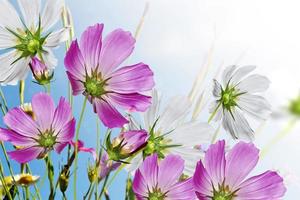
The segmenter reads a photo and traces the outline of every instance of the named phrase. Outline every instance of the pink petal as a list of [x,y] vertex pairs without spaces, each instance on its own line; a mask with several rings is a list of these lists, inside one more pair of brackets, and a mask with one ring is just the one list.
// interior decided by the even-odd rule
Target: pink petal
[[71,142],[74,136],[75,132],[75,126],[76,122],[75,119],[73,119],[70,121],[61,128],[57,136],[57,141],[61,143],[68,142],[68,143]]
[[54,148],[57,153],[60,154],[65,147],[70,143],[66,142],[63,142],[65,143],[58,143],[54,145]]
[[258,153],[259,155],[259,150],[251,143],[240,142],[234,146],[226,156],[226,168],[225,170],[226,184],[228,184],[231,190],[235,190],[257,164],[259,158]]
[[204,196],[202,197],[208,196],[212,196],[213,187],[212,186],[211,178],[210,178],[208,173],[204,167],[201,160],[197,163],[197,164],[193,178],[193,184],[194,182],[195,191],[199,194],[196,196]]
[[239,187],[240,188],[237,194],[239,200],[262,200],[271,199],[269,200],[277,199],[281,199],[284,195],[286,191],[286,189],[283,183],[283,179],[275,172],[271,171],[268,171],[264,173],[257,176],[252,177],[243,182]]
[[84,85],[84,84],[68,71],[66,72],[72,88],[72,93],[73,95],[77,95],[81,93],[85,90]]
[[204,162],[207,172],[211,178],[212,182],[214,185],[216,187],[223,182],[224,178],[225,166],[225,141],[223,140],[211,145],[207,151],[205,155],[205,162]]
[[151,97],[137,93],[126,94],[112,93],[108,93],[107,95],[111,100],[111,101],[120,106],[131,111],[141,111],[143,112],[147,110],[147,109],[151,104]]
[[184,167],[184,160],[179,157],[181,156],[173,155],[168,155],[159,163],[158,180],[158,188],[159,188],[164,192],[169,191],[170,188],[177,182],[179,178],[182,174]]
[[94,106],[97,113],[99,117],[105,126],[109,127],[107,128],[123,127],[124,124],[128,123],[128,120],[121,115],[110,103],[104,100],[100,100],[98,99],[94,101]]
[[90,69],[95,69],[99,64],[100,53],[102,44],[102,38],[103,24],[96,24],[96,25],[88,27],[84,32],[81,37],[80,42],[80,46],[88,71],[90,71]]
[[38,127],[37,125],[30,116],[25,113],[21,108],[14,108],[10,110],[9,110],[7,114],[5,115],[3,119],[5,124],[14,131],[26,137],[31,137],[36,138],[39,133],[38,131]]
[[111,77],[107,82],[109,89],[115,92],[120,93],[131,93],[147,91],[152,89],[154,85],[153,73],[149,67],[149,66],[143,63],[138,63],[138,64],[130,66],[123,67],[112,73]]
[[27,148],[26,148],[9,152],[8,153],[11,159],[15,160],[20,163],[26,163],[38,157],[40,153],[42,153],[44,149],[40,147],[29,147]]
[[75,77],[80,80],[84,80],[85,72],[85,65],[84,60],[78,45],[77,40],[76,40],[72,42],[69,49],[66,54],[64,61],[67,71],[68,71]]
[[143,163],[140,167],[139,170],[143,177],[144,177],[147,187],[150,191],[157,186],[158,178],[158,159],[157,154],[153,154],[153,155],[146,157],[146,158]]
[[100,71],[102,72],[104,76],[105,76],[112,71],[122,63],[132,52],[134,48],[135,40],[132,36],[130,32],[126,32],[120,29],[117,29],[112,32],[106,36],[103,42],[100,57],[100,61],[99,61],[101,69]]
[[193,182],[191,178],[181,182],[174,185],[167,194],[166,200],[173,200],[177,199],[184,200],[192,200],[196,199],[196,196],[194,191]]
[[11,130],[7,129],[0,128],[0,140],[3,141],[8,141],[12,143],[13,145],[17,146],[21,146],[25,147],[28,146],[32,146],[36,144],[35,140],[29,137],[26,137],[15,132]]
[[40,131],[44,131],[48,129],[50,129],[54,114],[55,108],[55,106],[53,100],[48,94],[44,93],[37,93],[39,94],[35,94],[32,99],[32,107],[33,111],[36,116],[36,120],[40,128]]
[[53,119],[52,123],[52,127],[56,132],[60,131],[63,127],[64,126],[72,119],[72,112],[71,107],[68,102],[67,102],[65,98],[61,97],[58,105],[56,109],[55,110]]
[[143,199],[144,196],[147,196],[148,192],[148,188],[147,183],[145,179],[140,171],[141,170],[136,170],[135,175],[133,181],[133,190],[135,194],[138,199]]

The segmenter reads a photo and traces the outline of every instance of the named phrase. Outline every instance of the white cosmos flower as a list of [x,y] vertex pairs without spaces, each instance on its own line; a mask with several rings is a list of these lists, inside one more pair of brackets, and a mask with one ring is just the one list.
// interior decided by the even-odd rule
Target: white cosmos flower
[[19,16],[17,11],[8,0],[0,0],[0,49],[6,49],[4,53],[0,57],[0,83],[13,85],[17,83],[18,81],[26,78],[27,73],[30,69],[28,65],[32,57],[37,56],[45,62],[46,66],[52,68],[57,65],[57,61],[52,51],[52,48],[57,47],[59,44],[67,39],[69,28],[62,28],[58,30],[52,30],[51,28],[57,23],[60,18],[64,4],[64,0],[46,0],[43,11],[40,11],[41,4],[41,0],[18,0],[19,7],[23,17]]
[[185,165],[184,174],[190,176],[193,174],[197,161],[204,156],[204,152],[194,147],[198,145],[210,143],[214,131],[208,123],[203,123],[195,121],[190,122],[186,122],[186,119],[191,107],[191,102],[186,96],[178,96],[171,98],[166,107],[161,112],[160,107],[160,100],[157,92],[155,89],[152,93],[152,104],[148,111],[143,114],[144,123],[144,127],[139,127],[136,122],[131,122],[129,125],[129,129],[136,129],[143,128],[149,132],[150,137],[147,145],[143,152],[135,156],[130,162],[131,164],[126,168],[130,171],[133,171],[138,168],[143,159],[143,155],[146,156],[156,152],[160,158],[169,154],[173,154],[180,155],[185,161]]
[[235,139],[239,138],[252,140],[254,136],[254,132],[243,114],[247,114],[257,119],[265,119],[271,113],[271,107],[264,97],[257,95],[260,93],[265,91],[269,86],[269,80],[264,76],[256,74],[248,75],[251,71],[255,70],[255,66],[245,66],[238,68],[235,66],[229,66],[224,70],[222,78],[222,85],[216,80],[214,80],[214,84],[213,95],[216,99],[210,109],[211,116],[209,120],[214,119],[215,121],[222,120],[222,124],[225,130],[229,132]]

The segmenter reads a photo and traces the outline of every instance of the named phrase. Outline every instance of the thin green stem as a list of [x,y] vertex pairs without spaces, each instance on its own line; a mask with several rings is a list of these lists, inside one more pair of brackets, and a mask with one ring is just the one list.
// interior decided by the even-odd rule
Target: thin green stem
[[8,106],[7,101],[1,87],[0,88],[0,95],[4,104],[5,108],[5,112],[9,111],[8,110]]
[[91,191],[91,189],[93,186],[93,182],[90,182],[88,189],[83,198],[85,200],[87,198]]
[[[99,155],[100,141],[100,134],[99,119],[97,115],[96,117],[96,127],[97,139],[96,137],[97,143],[96,150],[96,154]],[[95,183],[96,185],[95,195],[97,198],[98,194],[98,186],[97,182],[98,184],[97,180]],[[99,172],[97,169],[97,178],[98,176],[98,172]]]
[[44,158],[46,159],[44,159],[46,164],[48,176],[49,184],[50,189],[49,200],[54,200],[54,180],[53,182],[54,176],[54,170],[53,165],[51,161],[50,154],[49,155]]
[[265,147],[261,150],[260,157],[262,158],[266,157],[265,156],[269,151],[273,145],[274,145],[289,134],[294,127],[296,123],[299,120],[296,118],[292,118],[285,127],[271,140],[270,140],[268,144],[264,146]]
[[75,164],[74,169],[75,167],[74,174],[74,181],[73,185],[74,193],[74,199],[76,200],[77,187],[76,183],[77,179],[77,173],[78,157],[78,145],[77,145],[78,143],[79,135],[81,124],[83,119],[86,106],[87,101],[87,97],[86,96],[83,102],[82,109],[81,111],[79,120],[77,125],[75,137],[76,144],[75,147]]
[[46,86],[46,90],[49,95],[50,95],[51,91],[51,84],[49,82]]
[[10,200],[11,200],[13,199],[10,193],[9,187],[8,189],[6,182],[5,181],[5,177],[2,166],[2,162],[0,159],[0,176],[1,182],[4,188],[5,192],[6,196],[7,195]]
[[217,106],[213,112],[210,116],[208,120],[208,123],[212,122],[211,121],[215,116],[222,103],[220,101]]
[[99,195],[98,200],[100,200],[106,188],[106,186],[108,182],[108,180],[110,173],[108,173],[108,175],[106,177],[102,186],[102,188]]
[[[34,185],[34,186],[36,194],[39,200],[41,200],[41,197],[40,192],[35,182]],[[27,162],[26,167],[27,169],[30,174],[32,174],[32,172],[28,163]]]
[[25,196],[26,200],[30,200],[30,196],[29,187],[27,186],[25,186]]
[[19,86],[19,93],[20,101],[20,105],[23,105],[24,103],[24,97],[25,85],[25,81],[23,80],[21,80]]

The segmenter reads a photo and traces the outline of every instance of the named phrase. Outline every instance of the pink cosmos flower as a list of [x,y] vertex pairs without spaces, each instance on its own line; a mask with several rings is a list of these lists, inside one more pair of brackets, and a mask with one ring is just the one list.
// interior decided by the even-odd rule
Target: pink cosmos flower
[[[78,152],[83,152],[90,153],[93,157],[95,161],[97,157],[97,156],[96,152],[94,148],[89,148],[84,146],[84,142],[80,140],[77,141],[78,146],[77,149],[78,147]],[[74,148],[75,149],[76,142],[72,141],[71,141],[70,145],[71,144]]]
[[131,54],[134,48],[135,40],[129,32],[117,29],[110,33],[102,40],[103,24],[97,24],[90,27],[82,34],[79,46],[77,40],[73,41],[65,57],[65,65],[67,70],[67,74],[72,87],[73,95],[84,94],[93,105],[94,110],[105,125],[110,128],[120,127],[129,122],[119,112],[116,107],[137,111],[144,111],[150,106],[151,98],[140,93],[151,90],[154,86],[153,73],[149,67],[143,63],[122,67],[117,69],[120,64]]
[[8,127],[8,129],[0,128],[0,140],[9,141],[14,145],[22,148],[11,152],[8,152],[9,156],[20,163],[25,163],[34,159],[42,157],[49,151],[54,150],[59,154],[63,149],[73,139],[75,128],[75,120],[72,115],[71,108],[68,102],[61,96],[58,106],[55,108],[53,100],[47,93],[38,93],[32,97],[32,107],[35,118],[34,119],[25,112],[19,107],[11,109],[4,117],[4,122]]
[[133,181],[133,190],[138,200],[147,200],[151,199],[164,200],[192,200],[196,199],[193,186],[192,180],[191,178],[183,181],[179,181],[179,179],[182,174],[184,167],[184,160],[178,156],[170,154],[158,163],[158,157],[156,153],[152,155],[147,157],[146,158],[140,167],[135,173]]
[[193,179],[194,185],[198,199],[203,200],[237,200],[277,200],[282,198],[286,190],[286,189],[283,183],[283,179],[274,171],[267,171],[259,175],[251,177],[247,179],[246,178],[256,165],[259,158],[259,151],[253,144],[249,143],[240,142],[237,144],[225,155],[225,141],[220,141],[215,144],[211,145],[205,156],[204,164],[200,161],[198,162]]
[[121,164],[120,162],[116,162],[109,159],[108,154],[107,155],[106,151],[103,151],[100,159],[99,162],[98,180],[100,181],[104,178],[111,172],[117,169]]

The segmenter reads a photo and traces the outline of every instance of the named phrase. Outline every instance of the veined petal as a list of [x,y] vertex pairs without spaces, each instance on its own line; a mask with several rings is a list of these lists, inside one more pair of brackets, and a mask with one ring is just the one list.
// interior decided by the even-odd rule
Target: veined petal
[[67,40],[69,35],[68,36],[70,29],[69,27],[64,27],[66,28],[63,28],[55,32],[51,33],[50,34],[46,39],[44,46],[53,48],[54,47],[58,46],[61,43]]
[[194,191],[193,180],[190,178],[186,180],[178,183],[173,186],[167,194],[166,200],[172,200],[176,199],[185,200],[193,200],[197,199]]
[[220,84],[217,80],[214,80],[213,95],[215,97],[220,98],[221,96],[222,88]]
[[146,96],[138,93],[122,94],[116,93],[111,93],[107,94],[107,96],[113,103],[131,111],[144,111],[150,106],[151,102],[151,98],[150,96]]
[[0,49],[3,49],[10,48],[16,45],[17,39],[16,37],[7,30],[4,28],[0,26]]
[[143,176],[143,174],[139,171],[141,170],[137,170],[135,173],[134,180],[133,178],[133,183],[132,187],[135,194],[139,200],[142,199],[143,199],[144,196],[147,196],[148,190],[147,182]]
[[85,90],[84,84],[69,72],[68,71],[66,72],[72,88],[72,93],[73,95],[77,95],[81,93]]
[[28,29],[31,30],[35,30],[36,26],[36,24],[39,18],[40,4],[41,4],[40,0],[18,0],[19,6],[25,21],[25,23]]
[[261,96],[249,94],[244,94],[240,96],[239,95],[238,103],[239,107],[244,111],[245,111],[249,114],[259,119],[266,119],[271,112],[271,105],[267,102],[265,98]]
[[52,123],[52,127],[54,130],[59,132],[72,118],[72,112],[70,104],[67,102],[65,98],[61,97],[58,105],[56,109],[55,110],[53,119]]
[[235,85],[239,83],[242,79],[243,78],[246,76],[256,68],[256,66],[250,65],[246,66],[243,66],[238,68],[232,76],[231,81],[232,84]]
[[178,122],[179,122],[184,119],[191,106],[191,102],[187,97],[183,96],[176,96],[167,101],[169,102],[167,106],[163,112],[161,113],[160,118],[158,122],[158,126],[160,129],[161,133],[166,133],[174,129],[178,126]]
[[152,92],[151,96],[152,98],[152,103],[146,112],[143,113],[144,118],[145,128],[148,130],[150,130],[151,127],[154,123],[156,119],[157,121],[158,115],[160,104],[160,99],[158,93],[156,89],[153,89]]
[[55,24],[57,23],[61,16],[62,9],[64,4],[64,1],[60,0],[46,0],[42,16],[41,17],[41,26],[43,31],[46,32]]
[[75,132],[75,126],[76,122],[75,119],[72,119],[72,120],[65,124],[60,131],[57,136],[57,141],[61,143],[62,143],[69,142],[67,143],[71,142],[74,136]]
[[149,191],[153,191],[151,190],[156,187],[158,182],[158,176],[159,171],[158,164],[158,158],[156,154],[153,154],[153,155],[146,157],[146,158],[143,163],[137,171],[140,171],[146,182],[146,185]]
[[57,65],[58,61],[53,52],[51,49],[51,48],[45,46],[44,48],[45,52],[42,53],[42,56],[46,66],[50,69],[54,69]]
[[131,93],[147,91],[152,89],[154,85],[153,74],[153,73],[149,67],[149,66],[143,63],[139,63],[131,66],[122,67],[111,74],[111,78],[107,82],[109,89],[115,92],[120,93]]
[[27,148],[26,148],[9,152],[8,153],[11,159],[15,160],[20,163],[26,163],[38,157],[39,154],[43,152],[44,149],[40,147],[29,147]]
[[72,42],[69,49],[66,54],[64,61],[67,71],[70,73],[79,80],[86,80],[84,79],[85,75],[85,65],[84,60],[78,45],[77,40],[76,40]]
[[45,93],[37,93],[39,94],[35,94],[32,99],[32,107],[33,111],[36,116],[36,120],[40,128],[40,131],[44,131],[50,128],[53,118],[55,110],[55,107],[53,99],[47,94]]
[[[225,168],[226,164],[225,157],[225,141],[223,140],[211,145],[207,151],[205,155],[205,167],[208,173],[215,188],[217,188],[218,184],[222,183],[225,180],[223,179],[227,180],[227,176],[225,176]],[[231,169],[234,170],[236,169]]]
[[229,66],[224,69],[226,70],[224,70],[222,75],[223,85],[226,86],[230,80],[233,74],[237,67],[238,66],[233,65],[231,66]]
[[99,65],[100,54],[102,45],[102,33],[104,26],[103,24],[96,24],[93,26],[89,26],[84,32],[81,36],[80,43],[80,45],[81,51],[85,61],[87,69],[88,69],[89,73],[91,69],[95,70],[97,67],[102,68]]
[[101,71],[105,77],[106,79],[106,75],[113,71],[116,68],[131,54],[134,48],[135,40],[131,34],[130,32],[127,32],[120,29],[117,29],[107,35],[103,41],[102,48],[100,56],[100,60],[99,63],[101,67]]
[[181,176],[184,169],[184,161],[180,156],[176,155],[169,155],[164,158],[164,159],[160,161],[159,165],[158,176],[158,189],[159,187],[162,191],[163,192],[169,191],[179,179],[180,175]]
[[258,153],[259,155],[259,151],[252,143],[248,143],[240,142],[234,146],[228,153],[226,156],[226,166],[225,170],[226,184],[228,184],[231,190],[232,191],[236,190],[238,187],[246,177],[253,169],[256,165],[258,161],[259,158]]
[[3,119],[5,124],[14,131],[26,137],[35,138],[36,138],[39,132],[38,131],[38,127],[34,120],[22,110],[19,108],[14,108],[10,110],[9,110],[7,114],[5,115]]
[[94,104],[95,111],[96,111],[99,117],[105,126],[109,127],[107,128],[123,127],[124,124],[128,123],[128,120],[121,115],[117,109],[112,106],[110,102],[107,102],[107,100],[104,100],[96,99],[93,104]]
[[18,27],[20,29],[23,29],[24,28],[18,14],[15,9],[12,5],[8,0],[1,0],[0,3],[0,26],[3,28],[8,28],[14,31],[17,31]]
[[270,82],[268,78],[267,77],[256,74],[252,74],[254,75],[251,75],[246,78],[239,83],[238,88],[240,90],[249,93],[254,93],[263,92],[269,88]]
[[286,189],[283,183],[283,179],[275,172],[272,171],[268,171],[264,173],[250,178],[243,182],[239,187],[240,188],[237,193],[238,199],[243,200],[250,200],[254,199],[256,200],[275,199],[279,199],[283,197],[286,191]]
[[12,143],[13,145],[18,146],[32,146],[36,144],[35,140],[32,139],[32,138],[21,135],[17,133],[12,130],[1,128],[0,129],[0,140],[3,141],[8,141]]
[[197,194],[197,196],[204,196],[202,197],[208,196],[212,196],[212,193],[213,189],[210,177],[208,173],[204,167],[201,160],[197,163],[197,164],[195,172],[193,178],[194,187]]

